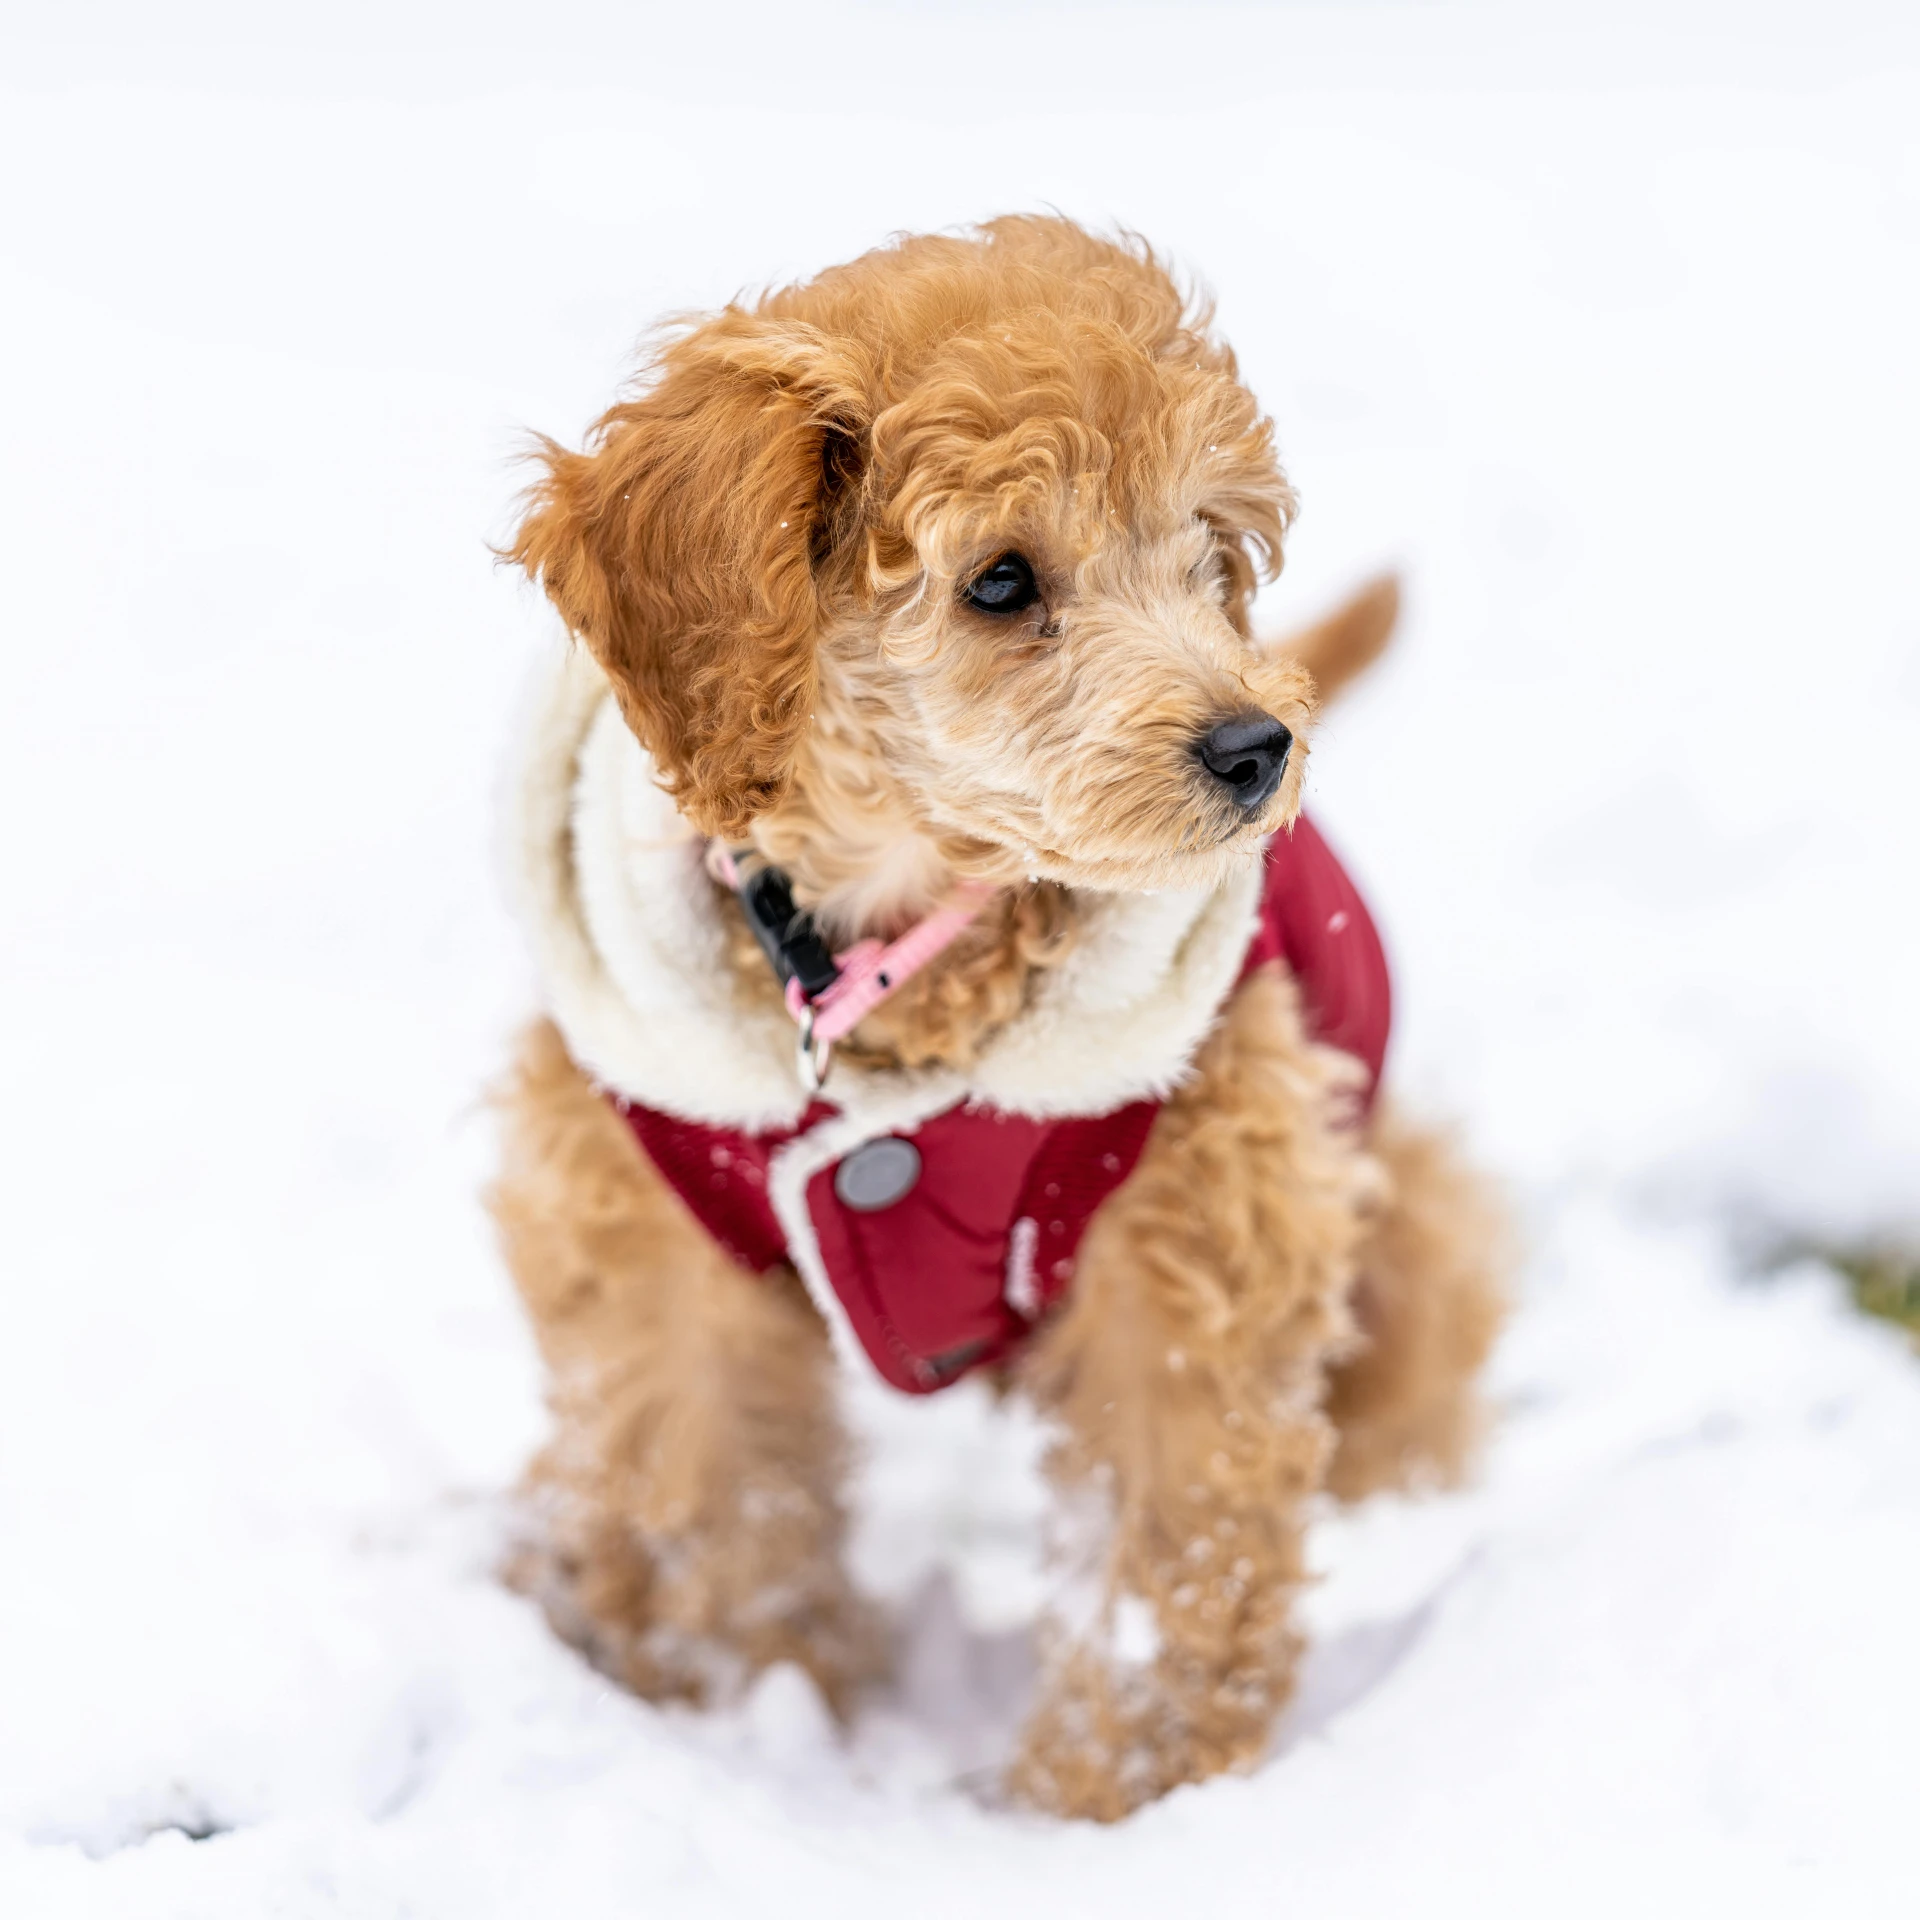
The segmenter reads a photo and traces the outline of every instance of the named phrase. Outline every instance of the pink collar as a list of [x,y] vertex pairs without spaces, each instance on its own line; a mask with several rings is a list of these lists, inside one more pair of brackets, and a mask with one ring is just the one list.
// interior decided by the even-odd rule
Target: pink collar
[[[809,998],[797,976],[785,980],[785,1002],[799,1029],[799,1063],[808,1092],[818,1092],[830,1068],[832,1046],[942,952],[973,921],[997,889],[983,882],[963,881],[956,885],[946,901],[890,943],[867,937],[832,957],[838,977]],[[717,840],[709,845],[708,866],[723,883],[739,891],[743,881],[734,853]]]

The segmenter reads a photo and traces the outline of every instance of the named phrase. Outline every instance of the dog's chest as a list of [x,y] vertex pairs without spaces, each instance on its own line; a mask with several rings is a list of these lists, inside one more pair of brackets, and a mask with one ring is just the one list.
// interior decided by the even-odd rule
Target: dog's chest
[[[1008,1358],[1071,1285],[1082,1240],[1097,1210],[1134,1169],[1160,1109],[1157,1099],[1131,1100],[1099,1115],[1044,1119],[966,1101],[892,1129],[817,1102],[793,1126],[753,1132],[679,1118],[643,1103],[613,1096],[638,1143],[696,1218],[737,1263],[756,1273],[793,1263],[848,1356],[862,1355],[888,1384],[910,1393],[932,1393],[974,1369]],[[1380,945],[1362,901],[1318,835],[1305,820],[1270,850],[1259,926],[1242,960],[1242,976],[1269,960],[1286,963],[1300,984],[1309,1031],[1364,1063],[1370,1088],[1377,1081],[1388,1033],[1388,984]]]
[[630,1102],[615,1101],[639,1143],[694,1215],[738,1264],[759,1273],[792,1260],[809,1280],[823,1276],[830,1292],[811,1289],[830,1322],[891,1386],[913,1393],[933,1392],[976,1368],[1008,1357],[1071,1283],[1080,1243],[1097,1208],[1134,1169],[1159,1108],[1154,1101],[1133,1102],[1104,1116],[1050,1121],[960,1104],[906,1132],[862,1136],[841,1117],[816,1107],[797,1129],[758,1135],[687,1122]]

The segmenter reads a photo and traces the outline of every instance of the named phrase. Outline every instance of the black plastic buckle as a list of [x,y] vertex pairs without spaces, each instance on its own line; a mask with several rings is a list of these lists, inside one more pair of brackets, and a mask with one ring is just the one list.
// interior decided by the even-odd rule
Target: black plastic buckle
[[783,987],[791,980],[797,981],[802,994],[810,1001],[835,983],[841,975],[809,915],[795,907],[789,879],[781,869],[760,865],[744,875],[737,890],[748,923]]

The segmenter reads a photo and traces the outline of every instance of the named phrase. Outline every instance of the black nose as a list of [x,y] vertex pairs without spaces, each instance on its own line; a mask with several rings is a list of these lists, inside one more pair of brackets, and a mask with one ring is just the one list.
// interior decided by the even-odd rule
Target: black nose
[[1196,749],[1203,766],[1228,789],[1236,805],[1250,811],[1262,806],[1274,793],[1284,772],[1293,737],[1289,729],[1265,711],[1246,710],[1217,725],[1200,740]]

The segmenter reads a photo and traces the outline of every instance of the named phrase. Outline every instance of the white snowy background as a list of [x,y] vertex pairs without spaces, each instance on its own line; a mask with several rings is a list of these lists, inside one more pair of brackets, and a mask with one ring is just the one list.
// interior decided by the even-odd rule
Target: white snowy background
[[[1770,1244],[1920,1229],[1920,19],[1911,6],[750,6],[8,10],[0,54],[0,1191],[0,1910],[8,1919],[788,1915],[1909,1915],[1920,1911],[1920,1359],[1814,1262],[1763,1273]],[[1044,204],[1141,229],[1209,282],[1306,504],[1267,625],[1305,617],[1382,562],[1405,569],[1411,613],[1396,655],[1324,730],[1312,800],[1376,903],[1400,972],[1395,1079],[1507,1181],[1528,1239],[1523,1302],[1493,1373],[1503,1421],[1474,1490],[1326,1518],[1304,1690],[1259,1772],[1183,1791],[1111,1831],[999,1812],[980,1793],[1018,1715],[1037,1574],[1034,1434],[964,1391],[931,1406],[868,1400],[858,1568],[909,1624],[900,1684],[841,1738],[790,1671],[720,1716],[654,1711],[591,1675],[493,1575],[510,1487],[544,1420],[529,1342],[475,1201],[490,1155],[480,1096],[533,989],[490,869],[495,771],[529,665],[552,638],[536,596],[492,565],[526,426],[574,437],[608,397],[648,319],[849,256],[889,234]]]

